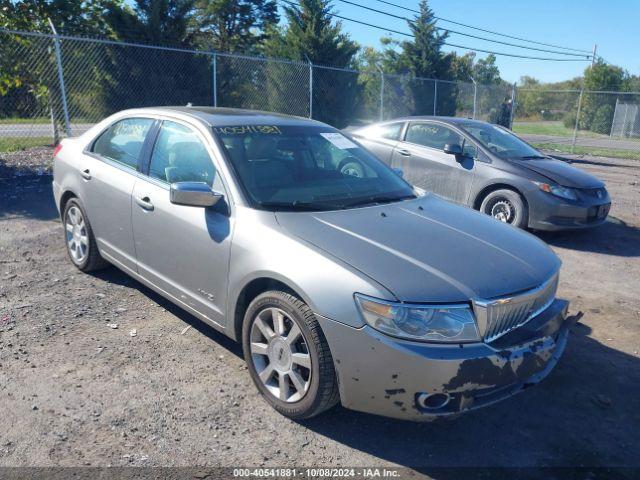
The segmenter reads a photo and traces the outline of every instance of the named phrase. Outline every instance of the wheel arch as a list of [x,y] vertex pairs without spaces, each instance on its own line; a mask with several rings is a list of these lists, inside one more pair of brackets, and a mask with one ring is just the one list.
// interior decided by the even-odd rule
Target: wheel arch
[[235,299],[233,306],[233,328],[232,333],[235,340],[240,342],[242,338],[242,327],[245,314],[250,303],[260,294],[272,290],[280,290],[292,294],[309,305],[309,302],[287,281],[283,279],[268,275],[262,275],[249,281],[243,286]]
[[72,198],[77,198],[77,195],[71,190],[67,190],[60,196],[59,207],[61,217],[64,213],[64,209],[68,201]]
[[491,193],[495,191],[504,189],[513,191],[519,195],[523,200],[526,210],[529,211],[529,203],[526,197],[522,191],[513,185],[511,184],[499,182],[500,183],[495,183],[485,186],[475,197],[472,208],[479,211],[483,200]]

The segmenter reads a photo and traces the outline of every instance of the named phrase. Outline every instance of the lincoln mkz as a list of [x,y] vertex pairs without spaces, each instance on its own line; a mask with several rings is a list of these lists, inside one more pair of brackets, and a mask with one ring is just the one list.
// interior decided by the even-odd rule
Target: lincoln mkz
[[536,237],[468,208],[458,206],[416,188],[357,143],[330,126],[310,120],[260,112],[192,107],[125,110],[102,121],[78,138],[65,139],[56,150],[53,189],[64,227],[64,241],[71,261],[84,273],[112,264],[234,340],[241,342],[251,378],[268,403],[289,418],[309,418],[339,403],[351,409],[410,420],[429,420],[492,404],[540,381],[553,369],[565,347],[571,321],[566,316],[568,302],[555,298],[561,261]]

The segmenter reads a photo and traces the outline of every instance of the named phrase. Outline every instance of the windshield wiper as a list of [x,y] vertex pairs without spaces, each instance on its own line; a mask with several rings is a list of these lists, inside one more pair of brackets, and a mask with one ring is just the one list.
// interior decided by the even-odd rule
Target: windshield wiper
[[271,208],[279,210],[296,211],[313,211],[334,210],[342,207],[338,205],[325,203],[305,202],[293,201],[295,202],[259,202],[260,207]]
[[525,156],[519,157],[523,160],[529,160],[540,159],[544,159],[548,158],[546,156],[536,155],[528,155],[530,156]]
[[342,206],[346,208],[360,206],[380,204],[397,202],[408,199],[412,199],[417,198],[414,194],[406,194],[408,195],[390,196],[373,196],[359,199],[352,202],[346,203]]

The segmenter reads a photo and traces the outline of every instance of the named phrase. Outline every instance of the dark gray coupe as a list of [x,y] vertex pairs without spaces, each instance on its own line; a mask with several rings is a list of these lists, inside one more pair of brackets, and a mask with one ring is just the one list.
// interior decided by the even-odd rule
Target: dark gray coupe
[[[563,161],[546,156],[506,129],[485,122],[459,118],[439,117],[407,117],[368,126],[351,132],[354,138],[392,167],[402,170],[405,179],[416,186],[441,196],[448,200],[474,208],[514,226],[543,230],[555,230],[595,226],[604,222],[609,212],[611,200],[603,182]],[[343,166],[343,172],[358,175],[361,168],[356,161]]]

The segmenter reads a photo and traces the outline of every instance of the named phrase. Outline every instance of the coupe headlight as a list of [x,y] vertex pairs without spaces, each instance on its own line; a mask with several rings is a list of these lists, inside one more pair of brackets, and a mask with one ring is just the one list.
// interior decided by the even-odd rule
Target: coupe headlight
[[480,340],[475,318],[469,306],[463,305],[406,305],[397,303],[387,302],[362,295],[356,293],[355,297],[357,305],[365,320],[370,326],[384,333],[394,336],[412,340],[438,342],[448,342],[455,343],[476,341]]
[[532,182],[537,185],[541,190],[561,198],[572,200],[578,200],[577,195],[575,190],[571,188],[565,187],[558,185],[549,184],[540,182],[536,182]]

